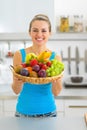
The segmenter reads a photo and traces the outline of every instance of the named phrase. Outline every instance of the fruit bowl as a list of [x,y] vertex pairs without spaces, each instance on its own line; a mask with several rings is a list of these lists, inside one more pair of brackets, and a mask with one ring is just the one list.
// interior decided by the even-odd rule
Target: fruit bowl
[[81,76],[72,76],[71,79],[72,82],[75,83],[81,83],[83,81],[83,77]]
[[25,58],[25,62],[23,62],[19,65],[13,66],[15,67],[11,66],[10,66],[12,71],[14,75],[20,79],[24,80],[22,81],[25,82],[29,82],[35,84],[33,83],[38,84],[45,84],[53,81],[58,79],[59,78],[63,75],[64,65],[61,61],[59,61],[54,57],[56,57],[56,53],[54,52],[48,51],[45,51],[41,52],[38,56],[33,53],[28,53]]
[[63,75],[63,70],[62,73],[56,76],[48,77],[42,78],[36,77],[38,78],[34,77],[31,77],[23,76],[15,72],[14,68],[11,66],[10,67],[11,70],[14,75],[15,76],[20,79],[24,82],[27,82],[35,84],[45,84],[56,80],[62,77]]

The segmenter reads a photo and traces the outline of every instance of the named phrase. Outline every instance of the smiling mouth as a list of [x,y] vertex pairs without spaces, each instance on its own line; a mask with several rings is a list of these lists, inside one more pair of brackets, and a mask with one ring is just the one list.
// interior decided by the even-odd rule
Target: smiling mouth
[[36,38],[37,41],[40,42],[44,40],[43,38]]

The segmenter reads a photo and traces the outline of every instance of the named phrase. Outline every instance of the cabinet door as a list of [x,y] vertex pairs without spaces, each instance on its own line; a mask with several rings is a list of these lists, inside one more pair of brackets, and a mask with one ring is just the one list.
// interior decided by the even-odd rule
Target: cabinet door
[[64,100],[60,99],[56,99],[55,101],[56,103],[58,116],[64,116]]
[[0,102],[0,118],[3,114],[3,103],[1,99]]
[[4,103],[4,116],[14,116],[15,112],[16,103],[16,99],[13,99],[9,100],[5,100]]
[[84,112],[85,114],[87,111],[87,100],[65,100],[65,116],[84,116]]

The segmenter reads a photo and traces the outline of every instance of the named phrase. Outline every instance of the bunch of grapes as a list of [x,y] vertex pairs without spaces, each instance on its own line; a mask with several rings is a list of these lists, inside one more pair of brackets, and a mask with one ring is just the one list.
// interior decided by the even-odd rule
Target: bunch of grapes
[[56,76],[57,75],[61,74],[61,73],[64,69],[64,64],[56,59],[54,59],[50,62],[52,62],[51,68],[50,66],[46,71],[48,77]]

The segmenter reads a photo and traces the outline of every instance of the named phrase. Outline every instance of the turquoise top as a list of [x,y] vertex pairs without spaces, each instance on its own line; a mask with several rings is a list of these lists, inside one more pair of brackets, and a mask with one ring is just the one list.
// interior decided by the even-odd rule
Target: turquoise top
[[[22,114],[32,115],[37,114],[43,114],[55,111],[56,109],[55,101],[54,96],[52,93],[52,83],[44,84],[38,84],[24,83],[22,91],[21,91],[19,96],[18,99],[17,105],[16,107],[16,111]],[[22,49],[20,50],[22,57],[22,62],[26,61],[25,60],[25,58],[26,54],[24,49]],[[51,55],[50,60],[54,58],[56,56],[52,56]],[[52,54],[54,55],[54,51]]]

